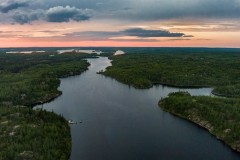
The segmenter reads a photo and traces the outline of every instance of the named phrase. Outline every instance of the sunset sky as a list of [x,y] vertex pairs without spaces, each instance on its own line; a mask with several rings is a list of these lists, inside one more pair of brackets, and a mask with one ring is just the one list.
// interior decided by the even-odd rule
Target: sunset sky
[[0,5],[0,47],[36,47],[71,46],[138,46],[161,47],[188,47],[240,47],[240,0],[1,0]]

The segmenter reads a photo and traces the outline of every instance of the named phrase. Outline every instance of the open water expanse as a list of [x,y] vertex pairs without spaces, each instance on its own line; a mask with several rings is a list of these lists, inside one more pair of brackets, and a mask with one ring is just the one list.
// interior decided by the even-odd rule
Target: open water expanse
[[196,89],[181,89],[159,85],[149,89],[142,90],[136,89],[120,83],[115,80],[95,73],[111,65],[110,60],[104,56],[99,58],[87,60],[91,63],[89,70],[78,76],[61,79],[61,85],[59,90],[63,91],[63,95],[51,102],[43,105],[44,109],[61,114],[67,119],[71,119],[75,121],[80,121],[84,122],[76,125],[71,125],[72,143],[72,152],[70,160],[240,160],[240,155],[234,152],[228,147],[209,134],[207,131],[185,120],[183,120],[163,111],[158,105],[158,101],[162,98],[166,97],[169,93],[181,90],[189,91],[193,95],[210,95],[212,89],[208,88]]

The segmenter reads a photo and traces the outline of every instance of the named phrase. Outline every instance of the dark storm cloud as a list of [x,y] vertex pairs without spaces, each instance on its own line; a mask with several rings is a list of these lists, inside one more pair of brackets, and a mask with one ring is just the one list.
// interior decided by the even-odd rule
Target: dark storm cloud
[[49,22],[55,22],[59,23],[61,22],[78,21],[76,22],[88,20],[91,18],[91,13],[92,11],[88,9],[80,9],[75,7],[65,6],[67,7],[60,6],[56,6],[58,7],[54,7],[47,10],[27,10],[25,11],[21,10],[13,11],[15,12],[11,13],[11,16],[14,21],[14,23],[23,24],[31,23],[32,21],[41,20]]
[[0,11],[3,13],[8,13],[9,11],[17,9],[21,7],[26,7],[28,6],[28,2],[26,1],[15,1],[17,0],[13,1],[14,0],[3,3],[0,4]]
[[[23,24],[30,23],[33,21],[40,20],[50,22],[63,22],[76,21],[78,22],[88,20],[92,17],[92,10],[90,9],[85,8],[77,7],[74,5],[69,6],[69,5],[72,0],[66,1],[59,1],[54,0],[50,1],[40,0],[9,0],[4,2],[0,2],[0,13],[2,13],[0,17],[0,22],[9,22],[14,24],[16,23]],[[61,3],[63,2],[68,2],[66,3]],[[59,4],[63,4],[64,5],[59,5]]]
[[[91,19],[91,18],[100,20],[111,19],[122,21],[122,20],[127,21],[133,22],[138,21],[150,21],[170,19],[176,19],[180,20],[184,19],[205,20],[220,19],[224,20],[229,19],[239,19],[240,15],[240,0],[120,0],[52,0],[12,0],[0,3],[0,12],[11,16],[13,11],[18,10],[24,11],[27,10],[29,11],[42,10],[47,13],[38,18],[50,22],[58,22],[81,21]],[[0,22],[6,21],[5,15],[0,17]],[[90,14],[89,11],[90,10],[94,11],[94,14]],[[16,18],[13,20],[17,20],[22,18]],[[22,19],[28,19],[26,17]],[[26,23],[29,20],[25,20]],[[30,17],[29,21],[31,21]]]
[[91,19],[90,10],[86,9],[79,9],[75,7],[66,6],[66,7],[61,6],[57,6],[57,7],[50,8],[46,13],[46,20],[49,22],[69,22],[70,20],[77,21],[83,21]]
[[18,23],[24,25],[22,24],[31,23],[33,21],[40,19],[44,13],[42,10],[38,10],[38,11],[27,12],[23,12],[19,11],[15,12],[12,17],[15,23]]
[[182,37],[187,36],[183,33],[172,33],[168,31],[164,30],[147,30],[140,28],[131,28],[133,29],[129,29],[122,31],[122,33],[128,36],[145,37]]
[[79,37],[84,39],[85,40],[94,40],[104,39],[108,39],[126,36],[135,37],[141,38],[147,40],[147,38],[151,38],[170,37],[181,38],[188,37],[194,37],[190,35],[186,35],[183,33],[174,33],[164,30],[147,30],[140,28],[130,28],[132,29],[128,29],[120,31],[113,32],[99,31],[91,31],[74,33],[66,34],[65,36],[75,37]]

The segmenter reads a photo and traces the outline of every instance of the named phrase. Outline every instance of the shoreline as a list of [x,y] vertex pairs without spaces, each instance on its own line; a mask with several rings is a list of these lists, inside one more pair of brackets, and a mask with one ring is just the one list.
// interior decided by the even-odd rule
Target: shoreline
[[58,77],[58,79],[60,82],[57,88],[57,92],[59,92],[53,95],[54,96],[49,96],[49,97],[42,101],[31,104],[30,103],[31,108],[33,108],[37,106],[38,105],[42,105],[46,103],[49,103],[53,101],[59,97],[63,94],[62,91],[58,90],[59,86],[60,88],[61,83],[61,79],[72,77],[76,76],[80,76],[80,75],[88,70],[88,69],[82,72],[71,74],[73,73],[68,74]]
[[232,146],[228,144],[222,139],[211,132],[210,129],[198,123],[191,120],[176,113],[172,112],[170,112],[166,110],[161,107],[165,112],[167,112],[172,115],[176,117],[181,118],[181,119],[191,123],[194,125],[195,125],[205,130],[218,140],[222,143],[229,148],[232,148],[230,149],[238,154],[240,154],[240,149],[233,148]]
[[[81,67],[77,70],[71,69],[73,70],[68,70],[67,73],[61,72],[58,75],[57,72],[53,78],[57,80],[57,85],[54,86],[52,90],[45,90],[45,95],[41,96],[34,100],[29,103],[22,104],[27,108],[29,108],[33,114],[38,112],[38,107],[41,111],[47,113],[46,114],[46,115],[50,115],[53,117],[59,117],[59,119],[55,118],[55,123],[53,119],[51,122],[53,126],[62,126],[63,128],[59,127],[59,133],[56,133],[55,136],[60,135],[61,135],[64,130],[65,136],[61,138],[66,139],[66,141],[60,142],[58,143],[62,143],[58,145],[62,146],[66,145],[66,147],[64,150],[60,150],[65,156],[63,157],[66,157],[66,160],[70,158],[71,157],[72,149],[72,138],[71,129],[67,119],[60,114],[59,114],[55,112],[47,111],[43,109],[45,111],[42,111],[41,107],[39,106],[41,105],[52,102],[63,94],[61,90],[59,90],[59,88],[61,84],[61,79],[76,76],[78,76],[87,71],[89,66],[90,66],[90,63],[86,62],[85,68]],[[51,133],[51,135],[47,133],[45,136],[48,137],[52,135],[54,133]],[[46,120],[45,124],[46,122],[47,124],[50,120],[51,119]],[[40,129],[40,133],[42,131],[41,127]],[[17,151],[16,154],[20,154]],[[25,141],[24,137],[22,140]],[[45,156],[47,155],[43,155],[41,156]],[[62,75],[60,74],[63,73]]]
[[152,87],[162,85],[163,87],[167,86],[165,87],[172,87],[180,89],[195,89],[208,88],[212,88],[211,94],[214,96],[225,98],[236,98],[238,97],[234,96],[218,93],[214,91],[216,89],[210,85],[181,85],[169,84],[165,83],[157,82],[152,83],[152,85],[148,87],[147,86],[145,87],[141,87],[133,85],[134,84],[125,83],[119,80],[114,77],[107,75],[103,72],[99,72],[96,74],[100,74],[110,78],[114,79],[123,84],[133,87],[133,88],[142,90],[154,88]]
[[[61,79],[77,76],[81,76],[80,75],[88,70],[88,68],[87,69],[84,71],[80,71],[75,73],[71,72],[71,73],[60,76],[57,78],[60,82],[57,88],[56,87],[57,93],[52,96],[50,96],[44,100],[40,102],[35,102],[37,103],[30,104],[31,109],[33,109],[38,105],[44,105],[45,103],[49,103],[53,101],[59,97],[63,94],[63,92],[57,89],[60,87],[61,83]],[[71,148],[70,152],[69,150],[68,160],[70,159],[72,150],[72,140],[71,129],[67,119],[63,117],[62,117],[68,125],[70,134],[69,136],[70,136]],[[57,116],[61,116],[60,115],[54,112],[52,112],[46,111],[53,114]],[[89,65],[88,67],[89,67],[90,66],[90,62]]]
[[212,86],[208,85],[180,85],[170,84],[158,82],[154,82],[151,84],[156,85],[160,85],[169,87],[173,87],[182,89],[186,89],[190,88],[191,89],[206,88],[212,88]]
[[195,125],[207,131],[211,135],[218,140],[223,144],[229,148],[233,151],[240,155],[240,145],[233,146],[224,141],[224,139],[218,136],[211,131],[211,127],[213,126],[209,125],[209,122],[208,121],[199,119],[198,121],[191,118],[189,118],[193,115],[189,114],[189,117],[187,117],[181,114],[176,112],[171,109],[169,109],[169,110],[165,108],[164,104],[162,104],[165,98],[159,101],[158,106],[164,111],[176,117],[181,118],[181,119],[191,123],[194,125]]

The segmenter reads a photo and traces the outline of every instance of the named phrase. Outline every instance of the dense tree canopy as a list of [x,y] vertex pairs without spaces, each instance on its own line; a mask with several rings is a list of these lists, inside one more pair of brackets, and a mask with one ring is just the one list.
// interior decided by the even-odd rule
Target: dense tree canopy
[[183,49],[179,51],[176,49],[176,53],[168,50],[162,50],[154,52],[132,53],[131,52],[124,55],[118,56],[114,56],[110,57],[113,61],[113,66],[109,67],[103,74],[114,78],[124,83],[132,85],[137,88],[148,88],[155,84],[163,84],[181,87],[194,87],[209,86],[214,87],[213,93],[226,96],[233,97],[240,97],[240,52],[227,52],[223,50],[212,50],[208,52],[202,52],[198,53],[195,49],[193,53],[186,49],[186,54]]
[[67,121],[61,116],[59,116],[52,112],[48,112],[40,110],[34,110],[30,107],[25,106],[33,106],[34,104],[47,102],[61,94],[57,89],[60,84],[60,78],[79,74],[88,69],[89,63],[84,58],[96,57],[94,55],[70,53],[62,54],[50,53],[38,54],[40,53],[28,55],[24,54],[0,54],[0,135],[0,160],[49,160],[53,159],[62,160],[67,160],[71,152],[71,139],[70,128]]
[[87,69],[89,65],[87,61],[81,59],[94,56],[83,54],[78,54],[70,53],[68,54],[34,54],[30,55],[20,54],[0,54],[0,93],[0,102],[6,104],[11,104],[15,105],[17,104],[26,105],[30,106],[37,103],[42,103],[52,99],[56,97],[62,93],[56,89],[60,84],[59,78],[79,74]]
[[67,160],[71,152],[71,141],[70,128],[67,121],[62,117],[46,111],[38,110],[32,110],[31,108],[21,107],[8,107],[0,106],[0,135],[1,139],[0,148],[0,159],[3,160],[31,160],[45,160],[50,159]]

